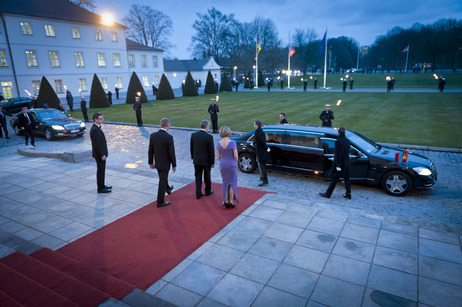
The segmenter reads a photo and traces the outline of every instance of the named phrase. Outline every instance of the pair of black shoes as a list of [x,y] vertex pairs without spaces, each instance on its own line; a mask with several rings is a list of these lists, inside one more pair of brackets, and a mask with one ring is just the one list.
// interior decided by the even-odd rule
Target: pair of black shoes
[[211,189],[210,193],[203,194],[202,192],[198,197],[196,194],[196,199],[199,199],[204,196],[208,196],[213,194],[215,192],[212,190]]
[[229,203],[224,203],[224,206],[227,208],[234,208],[235,206],[235,204]]
[[112,186],[106,186],[102,189],[100,189],[99,188],[98,193],[108,193],[112,192]]

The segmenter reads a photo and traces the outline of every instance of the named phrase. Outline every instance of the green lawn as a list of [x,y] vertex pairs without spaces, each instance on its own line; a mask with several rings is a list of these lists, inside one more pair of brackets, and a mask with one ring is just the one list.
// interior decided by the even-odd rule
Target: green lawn
[[[231,93],[221,93],[218,104],[220,108],[218,125],[228,125],[234,131],[248,131],[253,129],[253,121],[258,118],[267,124],[279,122],[279,112],[286,112],[289,123],[307,125],[320,125],[319,115],[326,103],[332,104],[334,109],[338,99],[342,99],[342,103],[335,112],[334,126],[338,127],[342,126],[360,133],[378,142],[409,144],[445,147],[462,148],[462,93],[369,93],[289,92],[233,92]],[[179,97],[174,100],[151,101],[143,105],[143,122],[147,124],[159,124],[161,117],[169,117],[172,126],[198,127],[201,119],[210,119],[207,109],[213,95],[201,95],[197,97]],[[88,109],[89,116],[96,111],[101,111],[107,121],[136,122],[136,117],[131,105],[121,104],[104,109]],[[72,111],[72,116],[82,118],[80,110]]]

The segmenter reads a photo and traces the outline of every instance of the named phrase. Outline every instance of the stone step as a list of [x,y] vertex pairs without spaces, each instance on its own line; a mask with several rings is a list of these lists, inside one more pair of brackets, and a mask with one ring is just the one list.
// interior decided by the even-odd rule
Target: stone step
[[20,237],[6,231],[0,230],[0,244],[8,248],[3,248],[3,254],[0,255],[0,257],[3,257],[14,252],[15,251],[19,251],[25,254],[30,254],[40,249],[41,246],[26,240]]
[[153,296],[137,288],[136,288],[121,300],[121,301],[126,304],[130,306],[137,307],[149,307],[153,306],[164,307],[173,307],[177,305],[175,305]]

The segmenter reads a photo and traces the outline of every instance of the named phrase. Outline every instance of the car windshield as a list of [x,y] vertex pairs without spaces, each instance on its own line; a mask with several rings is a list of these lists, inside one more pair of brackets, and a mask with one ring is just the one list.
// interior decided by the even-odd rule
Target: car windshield
[[364,151],[368,153],[376,152],[380,150],[381,147],[382,146],[365,137],[357,133],[354,133],[350,131],[348,131],[346,137],[353,143]]
[[40,120],[44,121],[54,119],[58,119],[67,118],[67,116],[60,111],[55,109],[51,109],[47,110],[43,110],[39,112],[36,112]]

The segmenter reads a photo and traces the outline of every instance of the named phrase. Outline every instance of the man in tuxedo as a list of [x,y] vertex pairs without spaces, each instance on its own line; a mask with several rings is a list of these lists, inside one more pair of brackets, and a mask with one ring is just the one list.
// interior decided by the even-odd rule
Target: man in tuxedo
[[170,195],[174,187],[168,185],[168,174],[171,166],[174,173],[176,170],[176,161],[173,137],[168,132],[170,125],[169,119],[163,118],[160,123],[161,129],[156,132],[151,134],[150,139],[148,153],[148,163],[151,169],[156,168],[159,176],[157,203],[157,207],[162,207],[170,205],[170,202],[164,202],[165,191]]
[[98,193],[110,193],[113,187],[105,185],[105,174],[106,162],[108,154],[108,150],[106,141],[105,136],[101,128],[101,125],[103,121],[103,114],[97,112],[92,115],[94,123],[91,128],[90,132],[90,136],[92,144],[92,157],[96,160],[97,168],[97,175],[96,173],[97,181]]
[[350,147],[350,141],[346,138],[345,133],[345,128],[341,127],[338,131],[339,136],[335,143],[335,151],[334,162],[330,171],[328,172],[332,175],[332,180],[326,192],[319,195],[326,198],[330,198],[338,181],[343,178],[345,183],[346,193],[342,195],[344,198],[351,199],[350,167],[349,153]]
[[85,97],[81,97],[81,100],[80,105],[82,113],[84,117],[84,121],[87,122],[89,121],[88,118],[86,103],[85,99],[83,98]]
[[331,104],[326,104],[325,107],[326,108],[324,112],[323,110],[319,118],[320,118],[322,122],[322,126],[332,127],[332,120],[334,120],[334,115],[333,111],[330,111]]
[[28,113],[27,107],[23,107],[22,109],[22,113],[18,115],[18,127],[24,132],[25,136],[25,142],[27,147],[28,145],[28,140],[30,136],[32,148],[33,147],[35,147],[34,131],[37,127],[37,124],[33,117],[29,114]]
[[139,97],[135,97],[135,102],[133,106],[134,111],[135,110],[137,122],[137,126],[143,126],[142,119],[142,113],[141,109],[142,107],[141,102]]
[[255,138],[254,145],[256,148],[257,163],[261,174],[260,180],[263,181],[258,186],[267,186],[268,182],[266,167],[267,154],[268,148],[266,141],[266,136],[264,132],[261,128],[262,124],[260,120],[256,120],[254,123],[255,133]]
[[201,130],[191,134],[190,147],[191,158],[193,161],[195,170],[196,198],[198,199],[204,196],[202,192],[202,173],[204,179],[205,187],[205,196],[213,195],[213,190],[211,190],[211,170],[214,166],[215,160],[213,137],[208,132],[210,124],[208,120],[202,120],[200,126]]
[[9,140],[7,125],[6,120],[6,116],[3,110],[1,104],[0,106],[0,138],[4,138],[3,137],[2,129],[4,132],[7,140],[8,138]]
[[218,122],[218,117],[217,113],[219,112],[219,109],[215,99],[211,99],[211,103],[208,109],[208,112],[211,116],[212,125],[213,129],[213,133],[218,133],[218,125],[217,120]]

